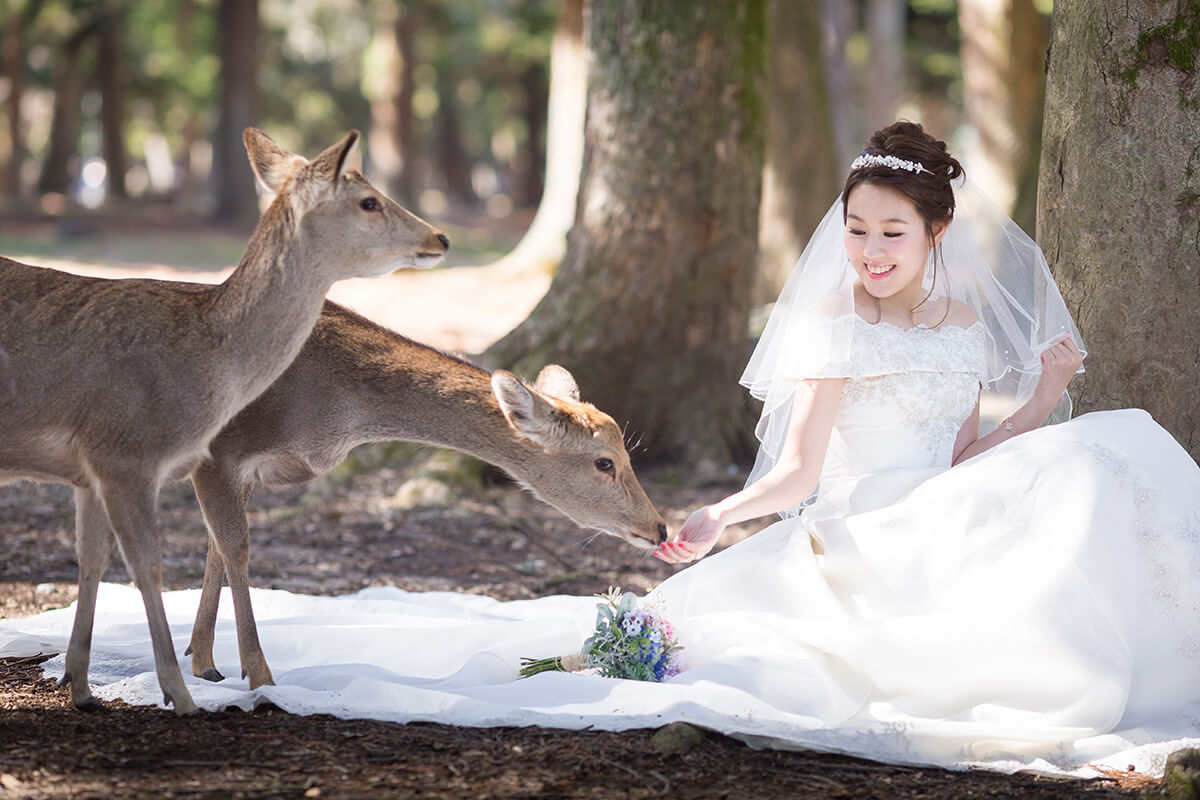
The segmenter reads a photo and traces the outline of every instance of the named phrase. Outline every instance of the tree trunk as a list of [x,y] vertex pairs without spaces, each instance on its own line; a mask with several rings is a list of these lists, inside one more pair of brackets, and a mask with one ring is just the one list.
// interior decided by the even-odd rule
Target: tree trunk
[[643,438],[645,460],[681,459],[698,472],[720,470],[749,453],[752,414],[737,381],[748,355],[747,317],[754,274],[764,143],[765,0],[716,0],[659,6],[625,0],[587,4],[587,40],[591,53],[584,166],[576,213],[566,256],[547,294],[525,322],[489,350],[490,359],[528,375],[552,360],[575,372],[584,396]]
[[821,9],[813,3],[797,3],[792,0],[769,0],[769,52],[766,155],[759,226],[759,266],[752,301],[755,306],[775,300],[813,231],[839,191],[842,168],[838,158],[821,46]]
[[851,6],[843,0],[821,0],[822,28],[822,48],[835,140],[836,152],[839,162],[848,164],[858,152],[860,144],[855,121],[852,112],[856,105],[853,101],[852,79],[845,52],[845,45],[852,31]]
[[218,34],[221,75],[220,104],[213,152],[213,173],[216,191],[215,218],[226,222],[251,223],[257,219],[258,211],[255,181],[242,144],[244,128],[258,124],[257,39],[259,25],[258,0],[220,0],[218,6]]
[[461,119],[457,96],[458,75],[445,69],[440,69],[437,76],[437,87],[440,100],[434,119],[436,166],[443,176],[448,196],[454,204],[473,205],[476,199],[471,180],[471,169],[470,158],[462,140]]
[[26,152],[21,113],[21,108],[25,79],[25,58],[23,30],[25,22],[23,15],[14,13],[9,16],[3,28],[3,49],[4,71],[9,83],[9,93],[7,98],[9,150],[3,173],[3,195],[10,202],[19,201],[21,192],[21,165]]
[[127,164],[123,131],[125,121],[124,102],[125,83],[120,42],[121,21],[122,14],[120,10],[110,10],[102,17],[99,24],[97,66],[102,97],[101,120],[103,155],[107,171],[107,193],[110,198],[127,198],[125,183]]
[[1077,409],[1084,411],[1132,406],[1144,407],[1196,457],[1200,457],[1200,369],[1200,165],[1200,82],[1196,32],[1200,30],[1200,0],[1059,0],[1054,5],[1038,203],[1038,236],[1088,347],[1087,372],[1072,384]]
[[546,158],[544,186],[538,208],[530,226],[514,249],[494,265],[497,270],[520,272],[527,269],[550,269],[556,267],[565,253],[567,233],[573,222],[583,160],[585,115],[587,92],[587,54],[583,39],[583,0],[565,0],[552,43],[546,122]]
[[366,76],[371,98],[372,129],[369,144],[369,157],[373,179],[385,187],[388,194],[403,205],[413,207],[416,201],[415,183],[413,175],[414,153],[414,118],[413,113],[416,17],[411,3],[403,9],[389,3],[378,5],[378,46],[385,51],[380,58],[381,73],[376,81],[372,75]]
[[965,154],[972,176],[995,202],[1029,232],[1034,228],[1034,196],[1030,190],[1036,179],[1045,78],[1046,22],[1030,0],[962,0],[959,5],[959,27],[962,32],[961,51],[966,115],[976,134],[976,140]]
[[63,43],[60,58],[56,65],[54,81],[54,97],[48,149],[44,159],[37,187],[39,194],[55,193],[67,194],[70,188],[72,163],[77,157],[82,122],[81,103],[84,81],[84,71],[82,67],[84,45],[95,29],[90,26],[75,33]]
[[545,156],[544,133],[547,112],[546,69],[542,63],[532,63],[524,69],[519,78],[524,98],[523,114],[527,130],[527,139],[523,156],[518,162],[521,169],[514,169],[513,200],[517,207],[532,207],[537,205],[542,195],[544,177],[542,168]]
[[905,25],[906,3],[902,0],[868,0],[866,26],[870,45],[870,68],[867,81],[867,127],[871,132],[893,123],[903,86]]

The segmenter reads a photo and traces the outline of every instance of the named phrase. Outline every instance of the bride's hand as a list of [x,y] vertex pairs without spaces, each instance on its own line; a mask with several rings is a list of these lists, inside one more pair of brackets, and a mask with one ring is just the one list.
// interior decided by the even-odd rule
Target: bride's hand
[[713,506],[706,506],[692,513],[674,537],[661,545],[653,552],[654,556],[667,563],[687,563],[701,558],[713,548],[726,526],[719,518]]
[[1056,404],[1072,378],[1083,363],[1083,356],[1070,336],[1066,335],[1063,339],[1045,350],[1041,355],[1042,371],[1035,392],[1041,394],[1050,406]]

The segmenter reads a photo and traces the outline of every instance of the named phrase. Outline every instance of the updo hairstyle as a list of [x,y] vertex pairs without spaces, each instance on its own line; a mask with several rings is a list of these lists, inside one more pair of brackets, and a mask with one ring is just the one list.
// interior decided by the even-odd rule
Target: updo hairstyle
[[964,173],[961,164],[949,154],[946,144],[926,133],[920,124],[906,121],[901,121],[874,132],[863,151],[865,155],[890,156],[922,164],[925,170],[918,173],[882,165],[869,165],[850,171],[841,195],[844,223],[848,198],[855,187],[863,183],[889,187],[905,195],[914,205],[924,221],[928,238],[932,242],[935,225],[950,223],[954,215],[955,203],[951,181]]

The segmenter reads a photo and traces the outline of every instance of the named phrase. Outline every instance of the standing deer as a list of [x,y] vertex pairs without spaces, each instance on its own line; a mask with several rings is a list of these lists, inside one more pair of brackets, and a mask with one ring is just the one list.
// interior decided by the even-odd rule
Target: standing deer
[[637,546],[650,549],[666,539],[666,526],[634,475],[619,427],[610,416],[581,401],[574,379],[566,369],[552,365],[543,369],[532,388],[504,370],[491,375],[470,363],[409,340],[328,301],[315,329],[296,360],[268,390],[241,412],[211,443],[211,455],[191,475],[211,535],[201,597],[189,648],[194,675],[222,681],[213,661],[212,647],[223,572],[227,574],[233,598],[242,670],[253,688],[274,682],[258,639],[249,594],[247,500],[256,484],[289,485],[303,482],[336,467],[354,446],[371,441],[406,440],[456,448],[505,469],[527,488],[580,525],[616,535]]
[[262,132],[249,128],[243,137],[255,174],[276,196],[255,229],[242,260],[224,284],[201,288],[148,280],[104,280],[0,261],[0,483],[22,478],[68,484],[75,488],[79,597],[63,675],[77,709],[101,708],[86,683],[97,588],[116,540],[146,607],[159,685],[179,715],[196,711],[177,663],[162,602],[162,544],[155,513],[160,485],[187,476],[208,454],[209,443],[235,414],[268,387],[297,355],[320,314],[325,293],[338,278],[384,274],[402,266],[432,266],[448,248],[448,238],[374,189],[357,171],[343,172],[359,135],[354,131],[310,162],[283,149]]

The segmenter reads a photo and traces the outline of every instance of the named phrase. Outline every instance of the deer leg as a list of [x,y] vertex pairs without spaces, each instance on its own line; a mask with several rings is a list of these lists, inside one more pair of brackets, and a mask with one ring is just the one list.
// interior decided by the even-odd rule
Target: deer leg
[[142,595],[150,631],[158,680],[164,695],[164,702],[173,705],[177,715],[195,713],[197,708],[186,688],[176,658],[162,599],[162,542],[155,514],[156,485],[148,481],[140,484],[121,482],[104,486],[103,500],[111,528],[119,544],[126,564]]
[[210,536],[200,599],[189,645],[184,655],[191,655],[192,672],[195,676],[211,681],[218,682],[224,680],[224,676],[216,669],[213,657],[213,647],[217,614],[219,608],[220,594],[225,569],[224,564],[214,542]]
[[[214,565],[211,549],[214,545],[222,563],[233,599],[242,676],[248,677],[251,688],[275,684],[259,640],[249,590],[248,564],[249,560],[249,536],[246,507],[251,487],[239,485],[236,479],[222,471],[214,462],[207,462],[195,470],[192,476],[193,484],[210,532],[210,560],[206,564],[205,588],[212,583],[219,587],[219,571],[216,578],[209,578],[209,567]],[[211,643],[215,617],[215,599],[211,619],[202,621],[210,626],[205,633]],[[198,612],[197,625],[202,623]]]
[[76,525],[76,546],[78,565],[78,596],[75,616],[67,651],[65,669],[59,685],[70,685],[72,703],[76,708],[86,711],[104,710],[104,706],[92,696],[87,680],[98,586],[109,561],[114,540],[100,499],[89,487],[75,489]]

